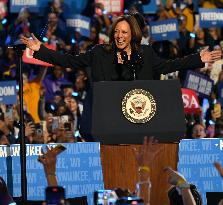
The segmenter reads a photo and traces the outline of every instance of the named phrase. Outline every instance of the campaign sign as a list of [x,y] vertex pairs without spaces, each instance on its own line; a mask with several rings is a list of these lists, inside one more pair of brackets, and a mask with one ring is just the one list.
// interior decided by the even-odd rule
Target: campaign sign
[[16,85],[16,81],[0,81],[0,104],[15,104],[17,101],[17,96]]
[[150,3],[146,4],[148,5],[143,5],[143,13],[156,13],[157,9],[157,7],[156,0],[151,0]]
[[[30,50],[32,49],[27,48],[26,49],[23,53],[22,59],[24,63],[34,64],[48,67],[54,66],[53,65],[40,60],[34,58],[33,55],[34,51]],[[56,50],[56,45],[54,44],[43,44],[48,48],[54,50]]]
[[202,195],[202,200],[204,205],[208,204],[207,203],[206,196],[206,192],[223,192],[223,186],[222,179],[217,171],[213,165],[214,162],[217,161],[223,165],[223,139],[218,139],[205,139],[181,140],[179,146],[179,154],[178,171],[183,174],[183,175],[189,183],[196,185],[200,194]]
[[187,74],[186,79],[184,83],[184,88],[186,88],[191,89],[196,91],[199,95],[200,96],[205,98],[206,96],[207,98],[209,97],[212,90],[213,89],[214,81],[209,78],[209,77],[199,73],[192,71],[188,71]]
[[95,3],[102,3],[104,6],[104,10],[109,13],[116,14],[123,14],[124,6],[124,0],[95,0]]
[[193,90],[182,88],[181,91],[182,91],[182,95],[184,110],[185,113],[193,113],[199,111],[199,109],[200,107],[198,98],[196,92]]
[[10,3],[10,12],[19,12],[23,7],[27,7],[28,8],[30,12],[39,12],[40,8],[40,5],[42,1],[45,1],[43,0],[11,0]]
[[0,15],[3,19],[6,15],[7,13],[7,1],[9,0],[1,0],[0,3]]
[[220,103],[223,108],[223,82],[221,81],[219,81],[216,85],[217,90],[218,102],[220,102]]
[[170,40],[179,38],[178,23],[177,19],[168,19],[170,20],[166,20],[160,21],[150,22],[150,30],[152,38],[153,39],[157,41]]
[[199,8],[199,15],[200,23],[200,27],[206,28],[215,27],[223,27],[223,9],[207,9]]
[[90,18],[80,15],[72,15],[67,18],[69,19],[66,19],[66,24],[69,29],[76,29],[74,30],[78,32],[82,35],[88,37],[90,36]]
[[[66,198],[71,198],[83,196],[87,196],[89,205],[93,205],[93,192],[104,188],[100,154],[100,143],[64,143],[64,145],[67,149],[57,156],[56,171],[58,185],[65,187]],[[26,144],[26,151],[27,185],[27,196],[28,200],[45,200],[45,190],[47,183],[42,164],[36,160],[40,154],[41,156],[41,148],[45,150],[46,146],[55,146],[56,144],[52,145],[36,144]],[[20,168],[21,170],[20,161],[20,145],[14,144],[9,147],[2,145],[0,148],[0,176],[2,176],[6,182],[10,193],[15,197],[21,196],[21,177]]]

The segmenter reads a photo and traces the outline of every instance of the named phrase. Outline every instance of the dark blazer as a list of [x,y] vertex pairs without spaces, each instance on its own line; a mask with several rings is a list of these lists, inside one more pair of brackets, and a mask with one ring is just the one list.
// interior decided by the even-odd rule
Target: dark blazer
[[[83,54],[73,56],[68,54],[62,54],[58,52],[48,49],[45,46],[41,45],[40,50],[34,53],[34,58],[56,65],[59,65],[66,68],[81,69],[88,67],[91,67],[91,75],[93,81],[108,81],[115,80],[114,75],[115,69],[117,72],[117,67],[116,52],[109,52],[105,49],[105,45],[101,44],[102,45],[96,45],[95,47]],[[141,48],[143,61],[137,71],[136,80],[149,80],[153,79],[153,76],[159,74],[165,74],[173,72],[178,70],[193,69],[204,67],[204,63],[202,63],[201,59],[199,54],[194,54],[187,56],[183,58],[172,60],[164,60],[158,57],[150,45],[142,45]]]

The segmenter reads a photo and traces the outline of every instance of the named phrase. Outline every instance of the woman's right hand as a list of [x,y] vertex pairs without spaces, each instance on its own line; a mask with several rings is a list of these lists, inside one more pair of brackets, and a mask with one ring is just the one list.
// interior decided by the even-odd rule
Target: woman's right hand
[[35,34],[31,34],[32,38],[33,39],[28,38],[24,36],[23,36],[20,38],[21,42],[25,44],[28,48],[34,51],[38,51],[39,50],[41,45],[41,41],[38,40],[34,35]]

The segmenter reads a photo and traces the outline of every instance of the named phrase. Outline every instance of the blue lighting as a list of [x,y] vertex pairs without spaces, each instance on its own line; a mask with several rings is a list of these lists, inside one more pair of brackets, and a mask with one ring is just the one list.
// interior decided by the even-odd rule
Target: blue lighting
[[50,105],[50,108],[54,111],[55,110],[55,106],[54,105]]
[[72,96],[77,97],[78,95],[78,93],[77,92],[73,92],[72,95]]
[[48,42],[48,38],[47,37],[43,37],[43,40],[44,42]]
[[193,38],[197,37],[196,36],[196,34],[194,33],[190,33],[190,37]]
[[215,123],[214,121],[210,120],[209,119],[209,124],[212,125],[216,124]]
[[3,21],[1,21],[3,25],[7,23],[7,19],[5,18],[3,19],[1,20]]
[[72,38],[71,41],[72,44],[76,44],[74,43],[76,42],[74,38]]
[[74,135],[75,137],[79,137],[80,135],[79,131],[77,131],[79,130],[75,131]]

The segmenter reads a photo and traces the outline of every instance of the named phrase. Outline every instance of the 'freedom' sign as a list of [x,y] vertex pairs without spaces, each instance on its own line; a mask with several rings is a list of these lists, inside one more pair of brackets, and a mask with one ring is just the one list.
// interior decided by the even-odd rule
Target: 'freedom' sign
[[39,12],[40,7],[40,3],[44,0],[11,0],[10,3],[10,11],[13,12],[18,12],[24,7],[28,7],[30,12]]
[[71,17],[70,15],[66,21],[66,24],[68,28],[73,29],[71,28],[76,29],[74,30],[80,33],[80,34],[84,36],[89,37],[90,33],[90,18],[80,15],[71,15]]
[[150,29],[152,38],[157,41],[170,40],[179,38],[178,23],[177,19],[168,19],[170,20],[166,20],[153,22],[150,23]]
[[210,78],[202,74],[192,71],[188,71],[187,74],[186,79],[184,85],[184,87],[190,89],[194,90],[202,97],[209,97],[213,87],[214,81],[210,79]]
[[16,81],[0,81],[0,104],[15,104],[17,100],[16,83]]
[[206,28],[215,27],[222,27],[223,25],[223,9],[206,9],[200,8],[199,11],[200,27]]

